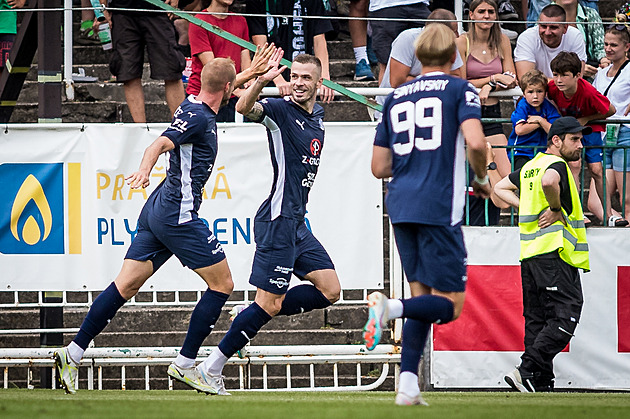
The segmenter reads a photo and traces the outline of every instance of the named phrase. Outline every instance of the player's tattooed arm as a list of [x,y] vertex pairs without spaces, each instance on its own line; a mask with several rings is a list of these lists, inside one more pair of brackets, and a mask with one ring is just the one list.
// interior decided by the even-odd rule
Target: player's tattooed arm
[[247,118],[253,121],[259,121],[261,118],[263,114],[263,107],[259,102],[255,102],[251,110],[248,114],[245,115]]

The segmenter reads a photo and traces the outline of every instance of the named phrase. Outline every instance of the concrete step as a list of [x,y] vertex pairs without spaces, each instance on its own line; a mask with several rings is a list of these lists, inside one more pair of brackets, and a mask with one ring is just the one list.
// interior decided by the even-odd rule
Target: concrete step
[[[113,80],[113,76],[109,70],[109,59],[103,59],[109,54],[101,50],[97,55],[99,58],[92,61],[87,61],[83,63],[74,61],[73,64],[73,73],[78,73],[78,68],[83,68],[86,76],[92,76],[96,77],[101,81]],[[331,79],[335,81],[339,80],[350,79],[354,76],[355,60],[351,58],[330,60],[330,69]],[[28,73],[26,80],[37,80],[37,67],[34,63]],[[143,80],[149,80],[149,63],[145,61],[143,69]]]
[[[139,307],[127,306],[120,309],[105,331],[113,333],[135,331],[145,332],[176,331],[186,332],[193,306],[181,307]],[[266,325],[266,330],[299,330],[328,328],[361,329],[367,317],[367,308],[363,305],[334,305],[323,310],[315,310],[311,312],[292,316],[278,316]],[[3,314],[0,318],[0,329],[18,329],[39,328],[40,320],[39,309],[3,309]],[[87,312],[87,308],[65,308],[63,318],[65,328],[79,328]],[[215,326],[215,331],[225,331],[230,327],[229,314],[232,306],[225,306]]]
[[[74,122],[78,123],[85,122],[100,123],[133,122],[127,106],[125,102],[100,100],[96,101],[64,102],[62,106],[62,122]],[[366,106],[354,101],[336,100],[328,104],[321,103],[326,113],[325,121],[370,121]],[[37,112],[37,103],[31,102],[29,103],[21,103],[16,106],[10,119],[10,123],[36,123],[38,119]],[[161,101],[146,101],[145,105],[147,122],[170,122],[171,114],[165,102]]]

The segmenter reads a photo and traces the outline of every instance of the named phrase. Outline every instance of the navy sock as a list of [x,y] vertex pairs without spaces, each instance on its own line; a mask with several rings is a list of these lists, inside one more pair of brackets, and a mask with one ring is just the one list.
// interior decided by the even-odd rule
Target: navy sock
[[403,328],[402,350],[401,357],[401,372],[408,371],[418,375],[418,368],[420,360],[422,356],[431,324],[418,320],[410,319],[406,319]]
[[119,308],[123,306],[126,302],[117,289],[113,281],[109,287],[102,292],[94,301],[85,318],[78,333],[73,341],[80,347],[85,350],[89,344],[107,325],[117,312]]
[[283,301],[281,309],[278,315],[291,315],[309,312],[313,310],[327,307],[332,304],[315,286],[308,284],[303,284],[289,289]]
[[252,339],[255,337],[258,332],[266,323],[270,321],[272,317],[267,313],[258,305],[254,302],[247,308],[236,316],[230,328],[218,346],[219,350],[228,358],[241,349]]
[[192,313],[188,330],[184,343],[180,352],[185,358],[196,359],[198,351],[206,337],[210,334],[215,324],[221,313],[222,308],[230,295],[208,289],[202,296]]
[[444,297],[435,295],[422,295],[413,298],[402,300],[403,306],[403,318],[419,320],[426,323],[433,323],[444,324],[452,321],[454,308],[452,301]]

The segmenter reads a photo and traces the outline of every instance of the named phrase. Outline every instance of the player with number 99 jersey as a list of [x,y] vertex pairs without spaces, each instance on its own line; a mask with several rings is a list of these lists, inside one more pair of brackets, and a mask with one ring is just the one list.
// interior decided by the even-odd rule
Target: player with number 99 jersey
[[382,121],[377,128],[374,145],[392,149],[392,178],[388,186],[386,201],[391,223],[414,223],[434,225],[456,225],[462,221],[464,210],[466,188],[465,141],[460,129],[461,123],[468,119],[481,119],[480,101],[474,86],[465,80],[438,72],[430,72],[396,88],[387,98],[384,104]]

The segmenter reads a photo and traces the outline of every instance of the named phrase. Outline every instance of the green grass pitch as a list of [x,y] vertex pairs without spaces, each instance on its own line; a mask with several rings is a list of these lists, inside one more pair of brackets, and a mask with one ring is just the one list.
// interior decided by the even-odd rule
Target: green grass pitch
[[630,419],[630,393],[574,393],[528,394],[501,392],[428,392],[423,394],[430,406],[394,406],[394,392],[234,392],[232,397],[207,396],[191,391],[178,390],[174,391],[91,391],[83,390],[74,395],[65,395],[62,390],[52,390],[0,389],[0,418],[82,418],[97,419],[104,418],[127,419],[143,418],[254,419],[306,419],[369,418],[392,419],[414,418],[419,419],[444,418],[504,418],[508,419],[527,418],[540,419],[551,418]]

